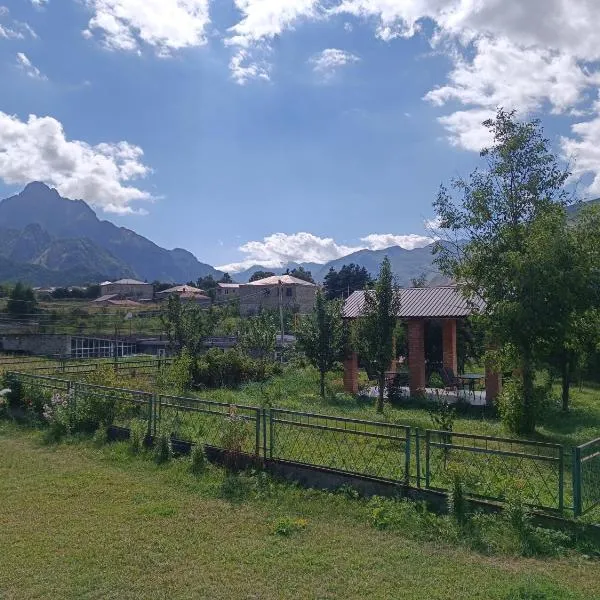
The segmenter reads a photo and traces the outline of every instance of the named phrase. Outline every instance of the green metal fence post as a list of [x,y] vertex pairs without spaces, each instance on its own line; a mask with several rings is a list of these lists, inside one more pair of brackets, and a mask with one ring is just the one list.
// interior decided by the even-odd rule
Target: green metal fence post
[[154,397],[151,393],[148,400],[148,412],[147,435],[148,437],[152,436],[153,428],[153,423]]
[[581,451],[579,447],[573,447],[573,454],[572,476],[573,482],[573,505],[574,516],[577,517],[582,514],[581,487]]
[[558,492],[559,496],[558,500],[559,504],[559,511],[562,513],[564,509],[564,448],[565,447],[561,446],[559,452],[559,471]]
[[425,436],[425,449],[426,453],[425,460],[426,463],[425,468],[425,486],[428,488],[430,485],[430,431],[426,429]]
[[260,454],[260,440],[261,418],[261,411],[257,408],[255,411],[255,455],[257,458]]
[[417,487],[421,488],[421,476],[420,453],[420,430],[416,427],[415,434],[415,449],[416,471],[416,477]]
[[269,412],[269,457],[272,461],[273,457],[274,432],[273,413],[274,411],[271,409]]

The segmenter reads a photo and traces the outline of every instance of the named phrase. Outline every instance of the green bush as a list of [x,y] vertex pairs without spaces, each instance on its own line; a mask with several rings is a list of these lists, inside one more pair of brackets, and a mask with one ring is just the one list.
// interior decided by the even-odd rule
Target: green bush
[[223,387],[235,388],[252,381],[263,381],[271,377],[274,371],[273,363],[255,360],[240,350],[234,349],[223,351],[214,347],[199,358],[196,370],[196,382],[212,388]]
[[[497,401],[499,414],[504,425],[511,433],[520,433],[525,419],[525,410],[523,402],[524,397],[523,384],[520,379],[513,377],[506,382],[500,395]],[[545,382],[534,386],[534,393],[533,400],[535,413],[539,416],[548,407],[552,400],[552,381],[548,378]]]
[[162,434],[158,438],[155,442],[153,457],[155,463],[160,465],[169,462],[172,458],[173,455],[170,440],[166,435]]
[[207,460],[204,449],[204,445],[200,442],[196,442],[192,447],[190,458],[190,472],[196,475],[202,474],[206,470],[207,464]]
[[132,454],[138,454],[142,452],[144,448],[148,427],[147,422],[137,419],[131,420],[130,428],[129,447]]

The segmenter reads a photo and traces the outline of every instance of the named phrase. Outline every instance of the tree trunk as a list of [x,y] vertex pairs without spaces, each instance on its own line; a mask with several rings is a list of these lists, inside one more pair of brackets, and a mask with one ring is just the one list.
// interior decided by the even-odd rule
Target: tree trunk
[[563,360],[562,369],[562,408],[566,413],[569,409],[569,398],[571,377],[570,362],[566,356]]
[[529,434],[533,433],[535,429],[536,414],[537,410],[534,389],[534,372],[531,359],[529,352],[523,352],[522,363],[523,390],[524,394],[523,403],[523,413],[520,433]]
[[384,404],[385,382],[385,373],[380,373],[378,377],[379,386],[378,387],[378,392],[377,409],[376,407],[377,413],[383,413],[384,409]]
[[321,371],[320,374],[320,393],[322,398],[324,399],[325,397],[325,372]]

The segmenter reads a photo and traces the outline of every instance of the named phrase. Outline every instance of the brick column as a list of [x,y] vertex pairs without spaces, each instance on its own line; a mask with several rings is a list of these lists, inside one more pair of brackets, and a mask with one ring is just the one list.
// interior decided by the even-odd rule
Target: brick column
[[457,323],[455,319],[443,320],[443,330],[442,334],[443,340],[443,366],[448,369],[451,369],[454,374],[457,375]]
[[343,379],[344,385],[344,391],[353,394],[358,394],[358,358],[357,353],[353,352],[344,359],[344,375]]
[[495,367],[495,366],[488,363],[486,366],[485,379],[486,401],[486,405],[490,407],[494,405],[495,400],[502,391],[502,377]]
[[410,391],[411,395],[417,395],[425,389],[426,385],[425,352],[425,324],[423,320],[410,320],[408,323],[408,343],[410,382]]

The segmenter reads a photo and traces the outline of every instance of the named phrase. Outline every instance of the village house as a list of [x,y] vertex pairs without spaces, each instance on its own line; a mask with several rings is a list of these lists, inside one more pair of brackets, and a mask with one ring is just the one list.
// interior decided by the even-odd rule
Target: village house
[[152,284],[132,279],[121,279],[114,282],[107,281],[100,284],[100,288],[101,296],[117,295],[121,299],[134,300],[138,301],[143,300],[152,300],[154,293]]
[[295,312],[302,314],[308,313],[313,309],[316,297],[317,285],[289,275],[276,275],[259,280],[239,285],[240,311],[241,316],[248,316],[256,314],[263,309],[278,309],[280,305]]

